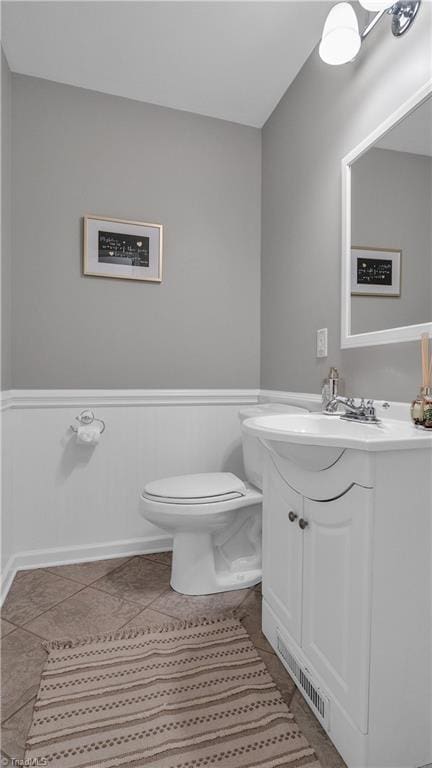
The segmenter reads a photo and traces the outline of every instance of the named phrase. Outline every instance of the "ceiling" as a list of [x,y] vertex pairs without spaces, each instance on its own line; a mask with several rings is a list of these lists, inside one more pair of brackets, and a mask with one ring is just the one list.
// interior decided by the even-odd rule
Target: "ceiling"
[[2,44],[11,69],[16,72],[258,127],[263,125],[319,40],[329,4],[322,0],[203,2],[138,1],[40,2],[2,2]]

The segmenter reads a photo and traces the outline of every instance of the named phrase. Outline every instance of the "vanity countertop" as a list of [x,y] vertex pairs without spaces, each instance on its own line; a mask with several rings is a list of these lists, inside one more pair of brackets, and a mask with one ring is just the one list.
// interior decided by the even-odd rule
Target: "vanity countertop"
[[320,413],[309,413],[307,414],[277,414],[248,419],[243,424],[244,429],[262,440],[317,446],[348,448],[366,451],[382,451],[432,448],[432,431],[417,427],[410,422],[386,418],[378,423],[360,423],[342,419],[337,416],[330,416]]

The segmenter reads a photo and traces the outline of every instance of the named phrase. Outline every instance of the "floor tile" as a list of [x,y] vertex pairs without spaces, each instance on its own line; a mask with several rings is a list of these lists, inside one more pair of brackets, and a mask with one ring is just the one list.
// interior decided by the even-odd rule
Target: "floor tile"
[[[169,588],[171,552],[148,555],[23,572],[16,577],[5,606],[7,612],[2,622],[2,690],[3,710],[2,741],[4,754],[16,759],[22,759],[25,740],[32,716],[34,701],[46,655],[40,640],[33,633],[47,639],[95,635],[126,627],[144,628],[182,619],[219,615],[239,607],[244,614],[243,623],[281,693],[293,712],[300,727],[316,752],[323,768],[346,768],[345,764],[261,632],[261,585],[249,589],[196,597],[180,595]],[[29,621],[25,628],[15,628],[11,622]]]
[[164,565],[149,560],[144,557],[134,557],[122,566],[104,577],[93,583],[93,587],[123,599],[145,607],[165,591],[169,587],[170,577],[170,570]]
[[30,728],[33,713],[35,698],[34,698],[2,724],[2,746],[8,756],[16,760],[20,760],[24,758],[25,745],[28,732]]
[[215,616],[236,608],[245,600],[251,590],[238,590],[219,593],[213,595],[195,596],[190,596],[182,595],[170,589],[163,594],[156,600],[152,603],[151,608],[166,614],[175,618],[184,619],[192,619],[203,616]]
[[138,629],[165,624],[169,624],[173,622],[172,617],[163,614],[150,608],[143,610],[127,623],[124,628],[138,628]]
[[126,562],[131,558],[125,557],[123,558],[118,558],[66,565],[54,566],[47,568],[49,572],[62,577],[76,581],[81,584],[88,585],[107,574]]
[[153,553],[146,555],[142,556],[151,561],[159,562],[171,567],[172,561],[172,551],[166,551],[168,552]]
[[299,727],[310,744],[315,751],[320,762],[323,768],[346,768],[346,765],[341,757],[307,704],[305,700],[297,688],[291,701],[290,708],[294,715]]
[[273,653],[273,649],[262,632],[261,630],[262,622],[261,612],[262,604],[262,594],[254,589],[242,604],[242,612],[245,611],[246,615],[242,619],[242,623],[251,638],[254,645],[270,653]]
[[41,673],[47,657],[40,640],[24,630],[19,629],[7,635],[2,641],[2,683],[1,687],[2,709],[2,718],[6,719],[36,695],[39,685]]
[[19,625],[23,625],[80,589],[80,585],[54,575],[42,569],[27,571],[22,571],[17,574],[9,591],[2,609],[2,618]]
[[15,625],[14,625],[3,619],[1,619],[1,637],[5,636],[15,629],[16,629]]
[[256,648],[270,674],[288,706],[295,690],[295,686],[291,678],[275,654]]
[[122,626],[139,612],[139,607],[89,587],[86,588],[43,614],[28,624],[26,628],[46,639],[84,637],[114,631]]

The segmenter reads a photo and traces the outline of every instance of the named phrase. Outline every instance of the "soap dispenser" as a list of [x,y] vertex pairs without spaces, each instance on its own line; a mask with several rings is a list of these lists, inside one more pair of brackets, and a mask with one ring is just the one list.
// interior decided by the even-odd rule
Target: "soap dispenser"
[[331,367],[329,373],[328,377],[323,381],[322,390],[322,408],[325,412],[330,401],[339,394],[340,384],[340,380],[338,371],[335,367]]

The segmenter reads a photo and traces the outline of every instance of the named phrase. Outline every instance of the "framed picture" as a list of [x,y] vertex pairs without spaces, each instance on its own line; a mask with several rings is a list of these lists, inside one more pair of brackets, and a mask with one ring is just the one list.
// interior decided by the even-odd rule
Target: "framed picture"
[[127,220],[107,218],[90,215],[85,215],[84,220],[84,248],[83,271],[84,275],[156,282],[162,282],[162,243],[163,229],[162,225]]
[[362,246],[351,246],[351,295],[360,296],[397,297],[401,296],[401,251],[392,249],[366,247]]

